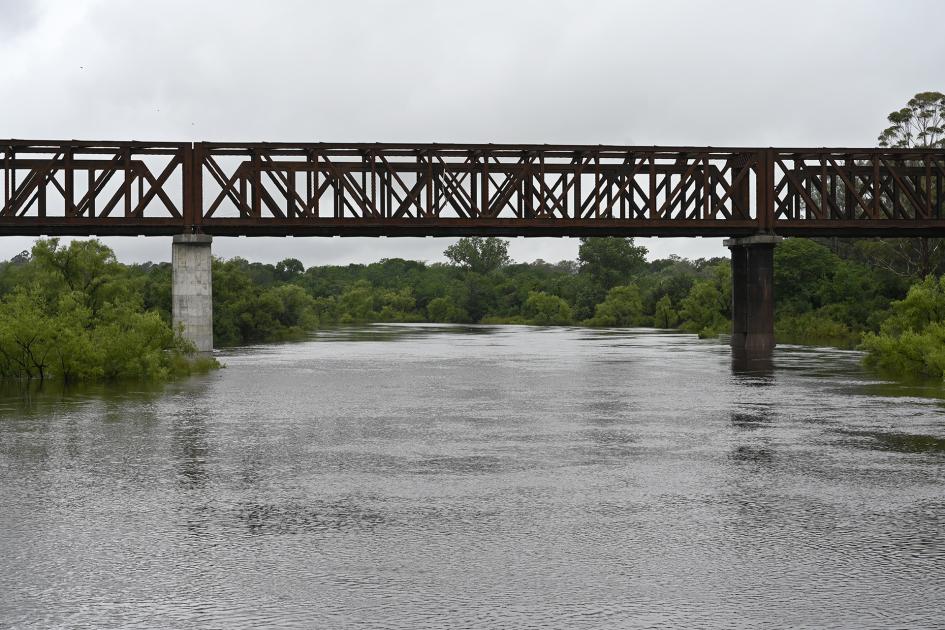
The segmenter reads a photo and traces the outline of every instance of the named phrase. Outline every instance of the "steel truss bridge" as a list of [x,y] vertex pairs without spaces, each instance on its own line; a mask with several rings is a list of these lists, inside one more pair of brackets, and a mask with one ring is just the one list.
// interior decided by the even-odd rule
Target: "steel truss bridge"
[[767,233],[788,236],[945,236],[945,151],[929,149],[747,148],[476,144],[192,143],[0,140],[2,171],[0,235],[169,235],[185,233],[260,236],[735,236]]

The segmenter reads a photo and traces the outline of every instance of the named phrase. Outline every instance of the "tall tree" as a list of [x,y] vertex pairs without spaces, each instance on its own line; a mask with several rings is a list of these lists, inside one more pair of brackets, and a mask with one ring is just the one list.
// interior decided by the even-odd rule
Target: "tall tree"
[[645,257],[647,250],[644,246],[635,246],[633,238],[592,237],[580,239],[581,243],[579,249],[580,272],[588,274],[596,285],[601,288],[603,293],[616,286],[627,283],[632,276],[646,267]]
[[[889,126],[878,136],[879,146],[894,148],[945,148],[945,94],[933,91],[919,93],[909,100],[906,106],[888,115]],[[910,239],[886,239],[879,241],[879,247],[862,246],[868,248],[867,256],[886,268],[907,277],[921,278],[931,274],[942,274],[945,270],[945,246],[942,239],[921,237]]]
[[879,146],[895,148],[930,147],[945,147],[945,93],[930,91],[918,93],[908,101],[907,106],[888,115],[889,126],[878,136]]
[[464,237],[444,251],[444,255],[454,264],[478,273],[489,273],[509,264],[511,260],[508,254],[508,244],[505,240],[494,237]]

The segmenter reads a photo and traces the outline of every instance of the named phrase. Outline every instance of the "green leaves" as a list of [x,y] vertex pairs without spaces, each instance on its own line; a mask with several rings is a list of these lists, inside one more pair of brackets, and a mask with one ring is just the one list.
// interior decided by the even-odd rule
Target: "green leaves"
[[863,337],[862,349],[867,352],[866,364],[900,377],[917,376],[928,376],[945,377],[945,277],[937,279],[930,276],[911,287],[905,299],[893,302],[890,316],[883,322],[879,334],[869,333]]
[[497,270],[511,262],[508,252],[508,244],[505,240],[493,237],[484,238],[478,237],[467,237],[450,246],[443,253],[453,264],[477,273],[487,274]]
[[0,377],[22,379],[59,379],[68,382],[131,379],[161,380],[181,371],[190,371],[189,362],[181,359],[193,355],[193,349],[154,311],[144,311],[139,298],[103,303],[95,314],[87,304],[88,294],[81,291],[67,291],[59,295],[56,303],[51,304],[38,284],[19,288],[0,299]]
[[728,306],[724,300],[724,294],[713,280],[704,280],[694,284],[686,298],[681,301],[679,312],[679,316],[682,320],[681,329],[698,333],[701,338],[713,337],[730,330],[729,320],[723,313]]
[[[0,300],[0,378],[55,379],[66,381],[88,381],[130,379],[160,380],[179,373],[188,373],[194,366],[193,348],[174,332],[158,310],[145,310],[141,293],[129,276],[128,268],[118,264],[111,249],[96,240],[75,241],[62,248],[58,239],[40,239],[33,247],[31,257],[16,264],[14,275],[20,282]],[[203,367],[211,367],[213,363],[202,362]]]
[[675,327],[679,321],[679,316],[677,312],[673,307],[671,296],[667,294],[661,297],[656,303],[654,317],[654,326],[657,328],[662,328],[666,329]]
[[447,296],[432,299],[427,306],[427,317],[429,321],[441,323],[464,323],[469,321],[469,317],[465,310],[455,304],[451,298]]
[[884,147],[902,148],[925,147],[945,147],[945,95],[939,92],[929,91],[919,93],[909,100],[906,107],[889,114],[888,119],[890,126],[883,130],[878,138],[879,146]]
[[212,283],[213,295],[214,338],[216,346],[225,346],[300,338],[319,325],[319,308],[316,300],[301,285],[282,282],[279,278],[288,275],[297,280],[301,280],[300,262],[288,258],[275,266],[250,263],[240,257],[224,261],[214,258]]
[[604,237],[606,238],[580,238],[579,252],[580,271],[589,275],[593,282],[605,292],[613,287],[627,283],[633,276],[646,268],[646,247],[635,246],[632,238]]
[[643,304],[639,288],[633,285],[615,287],[609,290],[604,301],[596,306],[594,317],[587,321],[588,325],[594,326],[625,327],[638,326],[642,324]]
[[572,323],[573,317],[571,309],[567,302],[560,297],[539,291],[530,291],[522,310],[529,324],[541,326],[566,325]]

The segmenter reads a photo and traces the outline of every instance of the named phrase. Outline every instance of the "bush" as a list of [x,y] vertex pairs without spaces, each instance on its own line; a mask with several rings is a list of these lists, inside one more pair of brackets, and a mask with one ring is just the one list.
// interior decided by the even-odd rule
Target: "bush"
[[634,285],[626,285],[612,288],[608,292],[604,301],[597,305],[594,316],[585,323],[591,326],[627,327],[640,325],[642,321],[643,305],[639,289]]
[[898,377],[927,376],[945,378],[945,322],[937,322],[927,325],[922,332],[907,330],[898,335],[866,333],[861,347],[867,352],[865,363],[869,366]]
[[557,296],[538,291],[530,291],[523,307],[523,314],[529,324],[541,326],[560,325],[566,325],[572,323],[573,319],[571,308],[565,300]]
[[777,320],[775,329],[778,342],[811,345],[825,345],[849,348],[853,348],[860,342],[862,337],[861,333],[851,330],[846,324],[832,319],[822,308],[821,311],[805,313],[801,315],[785,316]]
[[679,316],[682,321],[681,328],[686,331],[698,333],[700,338],[715,337],[730,330],[730,321],[722,314],[726,306],[723,302],[723,295],[712,281],[706,280],[695,283],[688,295],[680,304]]
[[433,299],[428,303],[427,312],[429,321],[443,323],[461,323],[468,322],[469,318],[465,310],[456,305],[449,297],[439,297]]
[[862,349],[866,351],[865,364],[898,376],[928,376],[945,377],[945,277],[937,280],[930,276],[910,288],[904,300],[892,302],[891,313],[883,323],[878,334],[868,333],[863,337]]
[[673,307],[670,295],[664,295],[656,303],[653,323],[656,328],[662,328],[666,329],[675,327],[679,321],[679,315]]
[[197,357],[192,346],[170,328],[157,312],[144,312],[139,301],[129,297],[119,303],[107,302],[101,303],[97,314],[83,304],[85,296],[75,291],[64,292],[55,304],[51,304],[37,285],[18,288],[0,300],[0,377],[20,379],[60,379],[67,382],[136,379],[159,380],[217,366],[213,359]]

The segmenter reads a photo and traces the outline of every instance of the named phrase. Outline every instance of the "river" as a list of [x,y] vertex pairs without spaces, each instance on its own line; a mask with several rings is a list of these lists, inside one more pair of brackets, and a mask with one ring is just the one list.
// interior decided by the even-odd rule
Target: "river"
[[884,382],[865,372],[855,351],[778,347],[770,372],[733,369],[727,346],[658,331],[380,325],[320,332],[307,342],[226,350],[223,370],[164,386],[6,392],[0,402],[0,627],[136,628],[141,627],[432,628],[945,627],[945,394],[939,386],[915,387]]

